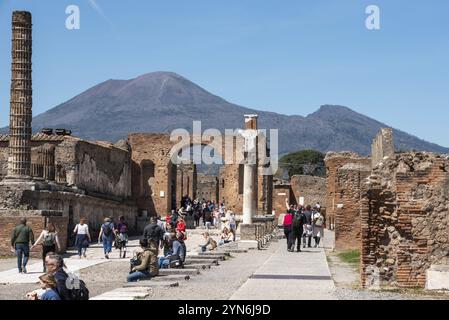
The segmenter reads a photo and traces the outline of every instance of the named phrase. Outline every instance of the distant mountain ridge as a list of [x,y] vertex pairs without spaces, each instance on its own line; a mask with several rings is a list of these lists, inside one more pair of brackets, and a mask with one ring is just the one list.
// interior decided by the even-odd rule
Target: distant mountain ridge
[[[244,114],[255,113],[259,115],[259,127],[266,129],[279,129],[279,154],[305,149],[315,149],[323,152],[332,151],[353,151],[363,155],[369,154],[372,140],[381,127],[389,126],[343,106],[327,105],[321,106],[319,110],[305,117],[297,115],[290,116],[243,107],[229,102],[207,91],[178,74],[169,72],[153,72],[128,80],[107,80],[85,91],[71,99],[33,118],[33,130],[38,131],[44,128],[72,128],[73,134],[86,139],[114,141],[125,138],[131,132],[169,132],[177,127],[191,130],[193,121],[202,120],[202,129],[216,128],[222,131],[242,127]],[[394,135],[396,148],[402,150],[414,150],[448,153],[449,149],[420,139],[399,130],[394,130]],[[2,128],[0,132],[7,132],[7,128]]]

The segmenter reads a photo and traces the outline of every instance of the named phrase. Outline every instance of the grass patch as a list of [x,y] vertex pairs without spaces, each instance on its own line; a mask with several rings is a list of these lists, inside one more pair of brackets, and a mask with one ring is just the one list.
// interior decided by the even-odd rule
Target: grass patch
[[355,266],[360,264],[360,251],[358,250],[351,250],[349,251],[344,251],[337,254],[340,259],[344,262]]

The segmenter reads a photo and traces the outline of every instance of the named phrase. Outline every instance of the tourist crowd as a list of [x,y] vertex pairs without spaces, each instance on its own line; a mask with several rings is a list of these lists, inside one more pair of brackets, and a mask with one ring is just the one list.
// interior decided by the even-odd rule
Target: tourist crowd
[[312,237],[315,241],[314,246],[318,247],[324,234],[324,224],[325,222],[324,217],[321,213],[321,207],[318,202],[313,208],[309,205],[306,206],[289,204],[286,198],[286,206],[287,212],[284,217],[283,221],[284,233],[287,240],[287,250],[294,253],[295,243],[297,248],[297,252],[301,252],[301,239],[303,244],[303,248],[312,248]]

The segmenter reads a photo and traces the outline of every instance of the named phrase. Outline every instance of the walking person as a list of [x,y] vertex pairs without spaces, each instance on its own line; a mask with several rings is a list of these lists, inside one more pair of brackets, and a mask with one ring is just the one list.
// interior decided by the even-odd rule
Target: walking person
[[29,245],[34,243],[34,235],[33,231],[31,227],[27,226],[27,219],[24,217],[20,219],[20,224],[15,227],[12,233],[11,242],[11,250],[16,253],[17,257],[17,264],[19,273],[27,273],[26,267],[29,259],[30,249]]
[[[116,226],[116,240],[117,246],[120,251],[119,252],[119,256],[120,258],[126,258],[127,247],[128,239],[129,239],[128,234],[128,224],[126,221],[124,216],[119,216],[119,221]],[[158,218],[158,226],[160,221]],[[123,253],[123,257],[122,256],[122,251]]]
[[109,259],[109,254],[112,250],[112,243],[114,239],[115,235],[115,230],[114,225],[110,218],[105,218],[103,223],[100,229],[99,237],[98,238],[98,242],[102,242],[103,244],[104,254],[106,259]]
[[30,251],[38,244],[42,241],[42,252],[43,268],[43,272],[46,272],[45,258],[47,254],[51,252],[55,253],[61,250],[61,246],[59,240],[58,234],[55,227],[54,223],[49,223],[46,228],[42,231],[40,235],[33,245],[31,246]]
[[321,238],[324,236],[324,218],[319,211],[316,211],[313,215],[312,220],[313,218],[313,235],[315,242],[315,248],[319,246]]
[[304,210],[305,222],[303,236],[303,247],[306,248],[306,244],[308,248],[312,248],[311,241],[313,233],[312,222],[312,217],[311,206],[307,204],[305,211]]
[[303,235],[304,229],[304,225],[306,221],[304,214],[299,210],[297,211],[296,211],[293,218],[292,227],[292,238],[290,250],[292,252],[294,252],[295,241],[297,244],[297,252],[301,252],[301,239]]
[[90,242],[91,242],[91,238],[86,218],[81,218],[79,224],[76,225],[73,231],[76,236],[75,246],[77,247],[78,251],[78,255],[81,260],[82,255],[85,259],[87,257],[86,252]]
[[235,243],[236,237],[236,233],[237,227],[236,220],[234,212],[231,211],[229,215],[229,227],[230,231],[233,235],[233,240]]
[[287,249],[290,253],[291,251],[293,236],[292,231],[293,231],[292,227],[293,221],[293,217],[294,213],[293,206],[288,205],[288,199],[286,199],[286,203],[287,211],[286,215],[284,217],[283,224],[284,230],[284,234],[287,240]]

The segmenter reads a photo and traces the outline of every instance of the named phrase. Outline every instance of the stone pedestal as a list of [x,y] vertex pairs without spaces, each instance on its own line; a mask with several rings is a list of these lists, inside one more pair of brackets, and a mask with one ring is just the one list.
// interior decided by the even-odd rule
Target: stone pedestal
[[427,276],[426,289],[429,290],[449,290],[449,266],[445,265],[437,266],[439,265],[434,265],[428,270],[427,271]]

